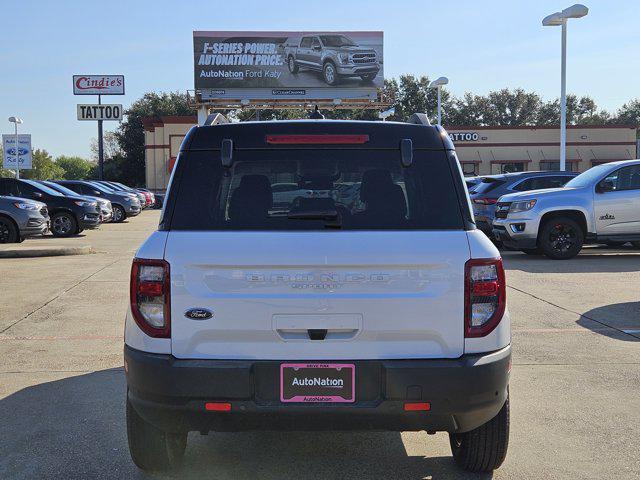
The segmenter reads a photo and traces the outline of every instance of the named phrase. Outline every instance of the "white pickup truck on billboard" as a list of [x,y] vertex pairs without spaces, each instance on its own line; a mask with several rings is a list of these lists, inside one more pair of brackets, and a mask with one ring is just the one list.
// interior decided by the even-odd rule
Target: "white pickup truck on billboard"
[[195,89],[205,98],[305,98],[375,98],[378,89],[383,88],[383,32],[212,32],[194,31],[194,71]]

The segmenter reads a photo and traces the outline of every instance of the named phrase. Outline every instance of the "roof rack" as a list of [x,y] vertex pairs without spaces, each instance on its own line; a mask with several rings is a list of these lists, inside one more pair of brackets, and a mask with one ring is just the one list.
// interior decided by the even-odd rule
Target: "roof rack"
[[429,120],[426,114],[424,113],[414,113],[408,118],[408,123],[429,126],[431,125]]
[[204,126],[211,126],[221,124],[226,124],[230,123],[228,119],[223,115],[219,113],[211,113],[213,114],[209,114],[203,125]]

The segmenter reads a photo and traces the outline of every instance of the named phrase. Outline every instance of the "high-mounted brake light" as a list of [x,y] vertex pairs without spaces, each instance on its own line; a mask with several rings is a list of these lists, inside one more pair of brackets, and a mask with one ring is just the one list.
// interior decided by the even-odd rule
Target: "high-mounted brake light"
[[363,144],[369,141],[369,135],[353,134],[325,134],[289,134],[285,135],[266,135],[266,143],[271,144],[354,144]]
[[163,260],[152,260],[135,258],[132,263],[130,286],[130,304],[133,317],[137,324],[147,335],[157,338],[170,338],[170,277],[169,264]]
[[405,403],[404,406],[404,410],[407,411],[429,411],[431,410],[431,406],[429,402],[421,402],[419,403]]
[[465,269],[465,337],[469,338],[485,336],[495,329],[503,317],[506,303],[506,294],[505,277],[502,259],[473,259],[466,262]]
[[223,402],[209,402],[205,403],[205,410],[210,411],[219,411],[217,412],[226,411],[231,411],[231,403]]

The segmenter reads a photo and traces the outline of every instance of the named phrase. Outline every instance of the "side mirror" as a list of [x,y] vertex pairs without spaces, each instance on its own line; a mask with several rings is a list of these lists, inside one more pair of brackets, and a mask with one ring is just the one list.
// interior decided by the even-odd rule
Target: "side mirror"
[[44,197],[43,193],[42,193],[38,191],[34,191],[32,195],[34,199],[42,199]]
[[602,180],[598,185],[598,191],[599,193],[603,193],[610,192],[614,190],[614,185],[612,181],[608,180]]
[[321,51],[322,48],[320,47],[322,46],[316,45],[311,48],[315,51]]
[[101,196],[102,193],[100,191],[96,190],[92,190],[91,193],[91,195],[96,196]]

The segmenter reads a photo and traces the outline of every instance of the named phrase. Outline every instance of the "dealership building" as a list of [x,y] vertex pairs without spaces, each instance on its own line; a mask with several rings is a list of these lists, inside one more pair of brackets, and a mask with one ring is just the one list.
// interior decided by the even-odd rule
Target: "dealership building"
[[[454,143],[465,175],[485,175],[528,170],[557,170],[559,166],[559,127],[553,126],[498,127],[469,127],[446,128]],[[567,170],[581,172],[601,163],[638,158],[637,126],[627,125],[590,125],[586,126],[572,125],[567,127]],[[191,126],[197,124],[197,116],[162,116],[143,119],[145,135],[146,184],[149,189],[160,192],[165,190],[182,141]]]

